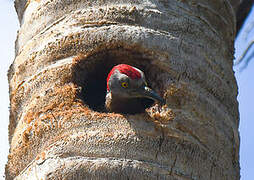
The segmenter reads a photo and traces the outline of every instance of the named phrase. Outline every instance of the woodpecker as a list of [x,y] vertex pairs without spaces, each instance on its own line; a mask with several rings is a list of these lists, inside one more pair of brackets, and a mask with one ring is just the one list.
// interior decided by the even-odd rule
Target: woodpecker
[[109,73],[107,77],[107,90],[105,106],[107,110],[111,112],[122,113],[131,113],[131,114],[139,112],[143,110],[144,112],[144,105],[140,99],[146,98],[151,99],[162,104],[165,103],[164,99],[160,97],[157,93],[150,88],[148,86],[143,72],[137,68],[126,64],[120,64],[113,67]]

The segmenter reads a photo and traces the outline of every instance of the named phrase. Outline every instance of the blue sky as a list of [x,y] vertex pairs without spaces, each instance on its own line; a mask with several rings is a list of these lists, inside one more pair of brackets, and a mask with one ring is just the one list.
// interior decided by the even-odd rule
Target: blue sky
[[[14,58],[14,43],[16,38],[16,34],[19,27],[18,21],[12,1],[4,0],[0,0],[0,21],[3,25],[0,29],[0,48],[1,52],[0,59],[0,82],[1,86],[0,91],[1,96],[0,97],[1,102],[0,105],[0,113],[2,118],[1,123],[0,130],[1,134],[0,139],[0,179],[4,178],[3,177],[4,171],[4,166],[6,162],[9,149],[8,140],[8,121],[9,99],[7,77],[7,71],[9,66]],[[241,143],[240,152],[241,174],[241,180],[254,180],[254,157],[253,153],[254,145],[254,127],[253,115],[254,111],[254,57],[246,69],[242,72],[238,71],[239,67],[235,67],[235,73],[237,80],[239,88],[239,95],[238,95],[240,115],[240,131]],[[248,45],[248,44],[252,39],[254,41],[254,10],[253,8],[251,14],[236,41],[236,58],[240,56],[240,55]],[[253,30],[251,31],[250,30],[251,25],[253,26]],[[250,31],[250,34],[246,34],[246,31]],[[254,47],[252,49],[254,52]]]
[[[239,90],[238,101],[239,101],[240,121],[240,139],[241,137],[240,144],[240,158],[241,172],[242,180],[254,180],[254,153],[253,155],[254,147],[254,131],[254,101],[254,56],[247,67],[242,71],[239,70],[241,65],[234,68]],[[241,55],[244,50],[249,44],[252,41],[254,41],[254,8],[253,8],[239,35],[236,40],[235,45],[236,51],[235,55],[236,59]],[[254,51],[254,47],[252,47],[251,50]],[[250,54],[252,53],[247,53]]]
[[4,170],[4,166],[7,160],[8,150],[9,152],[8,137],[9,107],[8,82],[7,84],[7,71],[9,66],[14,58],[14,44],[16,37],[16,33],[19,26],[18,21],[17,14],[16,16],[12,1],[6,0],[0,0],[0,21],[2,25],[0,29],[0,53],[1,51],[0,60],[0,82],[1,86],[0,91],[1,96],[0,97],[0,102],[1,100],[0,107],[1,122],[0,131],[1,132],[0,139],[0,179],[5,179],[3,178]]

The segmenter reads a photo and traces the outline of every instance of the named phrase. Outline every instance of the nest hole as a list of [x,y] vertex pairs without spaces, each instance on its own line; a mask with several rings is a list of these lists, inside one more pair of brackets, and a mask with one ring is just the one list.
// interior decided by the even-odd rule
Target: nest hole
[[[144,58],[141,53],[137,53],[127,50],[122,50],[117,49],[115,50],[109,50],[97,53],[90,56],[86,57],[79,55],[75,58],[73,67],[72,72],[73,78],[73,82],[79,87],[80,91],[78,91],[77,97],[83,101],[89,108],[95,111],[102,112],[106,112],[105,106],[105,98],[107,90],[106,87],[106,82],[107,76],[110,71],[115,65],[120,64],[128,64],[138,68],[142,70],[145,74],[148,85],[161,95],[163,87],[162,88],[163,83],[161,79],[159,79],[158,73],[161,73],[161,70],[157,67],[150,64],[150,59]],[[153,100],[146,98],[140,98],[140,102],[142,103],[144,108],[136,112],[128,112],[128,114],[134,114],[144,112],[146,108],[150,107],[154,104]]]

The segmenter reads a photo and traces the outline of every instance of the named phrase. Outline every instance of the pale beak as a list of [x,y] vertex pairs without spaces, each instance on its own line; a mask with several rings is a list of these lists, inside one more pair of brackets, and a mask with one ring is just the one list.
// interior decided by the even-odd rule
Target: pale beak
[[162,104],[162,105],[165,104],[165,100],[161,97],[154,91],[150,88],[146,86],[145,86],[139,91],[140,95],[141,96],[151,99],[158,102]]

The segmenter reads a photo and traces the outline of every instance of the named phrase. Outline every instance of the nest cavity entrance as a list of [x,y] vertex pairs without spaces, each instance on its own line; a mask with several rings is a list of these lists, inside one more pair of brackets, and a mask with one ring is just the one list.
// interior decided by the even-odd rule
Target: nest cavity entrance
[[[106,87],[106,82],[107,76],[110,71],[115,65],[120,64],[128,64],[138,68],[144,71],[147,80],[150,87],[154,89],[158,92],[159,89],[153,88],[153,82],[158,82],[156,74],[160,72],[158,68],[151,65],[150,60],[142,57],[142,54],[132,52],[128,50],[108,50],[103,52],[97,53],[87,57],[79,55],[74,59],[73,72],[73,81],[80,89],[80,90],[77,96],[80,99],[94,111],[105,112],[105,98],[107,90]],[[128,113],[133,114],[143,112],[147,108],[153,105],[154,101],[146,98],[141,98],[142,103],[145,107],[138,112]]]

